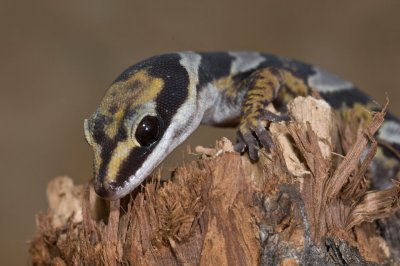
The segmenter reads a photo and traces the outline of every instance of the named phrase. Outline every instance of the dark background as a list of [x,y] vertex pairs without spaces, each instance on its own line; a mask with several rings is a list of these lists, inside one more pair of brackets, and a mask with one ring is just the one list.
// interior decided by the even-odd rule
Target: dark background
[[[0,195],[0,265],[23,265],[27,263],[27,241],[33,236],[36,212],[47,209],[45,194],[46,183],[54,176],[68,174],[78,183],[84,183],[91,178],[91,152],[83,137],[83,120],[93,112],[111,81],[126,67],[149,56],[170,51],[189,50],[253,50],[274,53],[317,64],[357,84],[382,104],[387,94],[391,100],[390,109],[400,115],[400,72],[400,1],[367,0],[339,1],[150,1],[143,3],[132,1],[28,1],[1,0],[0,5],[0,85],[0,168],[1,172]],[[202,127],[190,141],[191,145],[200,144],[209,145],[219,136],[226,134],[233,136],[231,131],[214,131]],[[180,146],[175,157],[166,164],[167,168],[182,162],[185,146]]]

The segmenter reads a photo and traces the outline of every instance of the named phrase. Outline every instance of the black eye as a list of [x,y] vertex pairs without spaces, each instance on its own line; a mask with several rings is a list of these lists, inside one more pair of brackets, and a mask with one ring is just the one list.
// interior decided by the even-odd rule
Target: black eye
[[158,118],[154,116],[146,116],[139,123],[135,133],[135,137],[141,146],[148,146],[157,141],[160,135],[161,128],[160,127],[160,122]]

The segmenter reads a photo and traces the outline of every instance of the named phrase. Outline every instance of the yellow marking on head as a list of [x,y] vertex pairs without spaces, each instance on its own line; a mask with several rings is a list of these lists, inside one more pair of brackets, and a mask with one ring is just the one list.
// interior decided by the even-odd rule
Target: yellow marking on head
[[132,149],[138,146],[135,142],[130,139],[118,143],[116,148],[114,150],[110,161],[107,168],[107,173],[105,177],[105,181],[115,181],[115,179],[119,171],[121,166],[125,160],[126,160],[130,153]]
[[104,98],[98,109],[100,113],[112,118],[111,123],[106,126],[105,132],[109,138],[114,138],[123,122],[123,118],[125,114],[126,109],[134,109],[145,103],[154,101],[162,89],[164,85],[163,79],[151,76],[145,68],[135,73],[127,80],[117,82],[108,89]]
[[120,104],[124,102],[129,102],[132,107],[137,106],[144,102],[147,102],[157,97],[157,96],[163,87],[164,81],[160,78],[154,77],[150,75],[146,69],[144,69],[139,71],[134,74],[127,80],[118,82],[112,85],[108,90],[102,103],[100,107],[105,107],[109,108],[113,104]]

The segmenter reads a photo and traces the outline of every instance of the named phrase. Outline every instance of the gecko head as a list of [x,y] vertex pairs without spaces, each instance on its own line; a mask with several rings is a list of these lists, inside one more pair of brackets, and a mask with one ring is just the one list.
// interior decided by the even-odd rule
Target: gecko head
[[148,59],[129,68],[118,77],[107,91],[99,107],[90,118],[84,121],[84,128],[86,140],[94,150],[94,187],[97,194],[102,197],[111,200],[120,198],[128,194],[141,184],[170,152],[185,139],[198,125],[200,121],[196,117],[196,105],[188,101],[190,91],[195,92],[191,86],[190,74],[180,62],[181,58],[179,55],[171,54]]

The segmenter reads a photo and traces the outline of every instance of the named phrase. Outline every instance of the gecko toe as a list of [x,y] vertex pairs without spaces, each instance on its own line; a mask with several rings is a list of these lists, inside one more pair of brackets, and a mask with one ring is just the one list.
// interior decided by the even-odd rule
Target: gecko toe
[[250,159],[254,161],[257,161],[259,157],[258,154],[258,149],[259,149],[256,137],[255,136],[252,131],[248,130],[244,131],[246,132],[238,131],[237,136],[237,142],[235,146],[235,150],[238,152],[242,152],[247,148]]
[[258,152],[258,147],[257,140],[253,134],[251,133],[253,132],[248,132],[243,135],[243,136],[247,145],[249,156],[251,160],[256,161],[259,159]]
[[268,151],[272,151],[271,150],[274,146],[272,138],[269,132],[263,127],[261,126],[257,128],[257,129],[255,132],[260,143],[262,147],[266,148]]
[[245,148],[246,148],[246,144],[240,131],[238,131],[237,134],[237,138],[236,143],[234,147],[234,149],[235,151],[240,153],[244,152]]
[[[237,152],[241,152],[247,151],[251,160],[256,161],[260,158],[258,152],[261,148],[265,148],[269,153],[274,147],[274,143],[268,128],[270,121],[261,119],[257,119],[256,122],[250,123],[245,122],[241,124],[237,132],[237,141],[234,148]],[[281,120],[284,116],[280,117]]]

